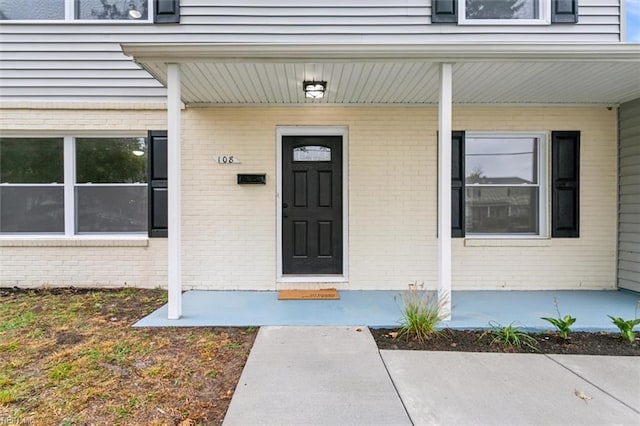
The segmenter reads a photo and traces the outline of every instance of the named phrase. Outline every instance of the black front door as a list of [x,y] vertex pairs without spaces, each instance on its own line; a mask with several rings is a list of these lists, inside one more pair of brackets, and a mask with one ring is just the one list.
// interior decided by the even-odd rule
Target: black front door
[[282,232],[283,274],[343,274],[343,250],[342,167],[342,136],[283,136],[282,205]]

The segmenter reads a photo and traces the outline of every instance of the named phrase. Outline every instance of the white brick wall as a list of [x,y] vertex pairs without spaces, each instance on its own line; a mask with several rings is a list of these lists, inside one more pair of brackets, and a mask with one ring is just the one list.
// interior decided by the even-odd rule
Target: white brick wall
[[[276,125],[297,125],[349,126],[349,282],[340,287],[357,289],[403,289],[412,281],[424,282],[434,289],[437,280],[436,199],[436,146],[437,110],[433,108],[398,107],[362,108],[307,107],[253,108],[232,107],[183,110],[183,268],[185,288],[228,289],[276,289]],[[500,240],[486,241],[455,239],[453,243],[453,289],[482,289],[615,288],[616,209],[616,112],[600,108],[454,108],[454,128],[462,130],[517,130],[522,131],[581,130],[581,239],[555,239],[528,243]],[[147,247],[3,247],[0,241],[0,285],[36,285],[46,283],[52,285],[123,285],[157,286],[166,284],[166,239],[152,239]],[[40,111],[8,110],[1,114],[3,129],[164,129],[164,111]],[[267,173],[267,185],[237,186],[236,173]],[[243,164],[219,165],[213,159],[219,155],[236,155]]]

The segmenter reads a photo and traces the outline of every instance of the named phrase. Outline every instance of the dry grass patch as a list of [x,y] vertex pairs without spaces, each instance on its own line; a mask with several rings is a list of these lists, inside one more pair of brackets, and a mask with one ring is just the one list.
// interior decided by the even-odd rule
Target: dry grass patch
[[124,289],[120,290],[90,290],[58,289],[27,291],[0,288],[0,421],[38,425],[131,424],[170,425],[181,424],[220,424],[223,418],[256,334],[254,329],[214,328],[171,328],[133,329],[131,324],[166,302],[166,292],[157,290]]

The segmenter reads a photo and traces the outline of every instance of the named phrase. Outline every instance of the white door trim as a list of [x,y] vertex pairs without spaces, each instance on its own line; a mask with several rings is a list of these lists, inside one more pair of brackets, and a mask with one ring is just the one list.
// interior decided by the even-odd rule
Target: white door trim
[[[348,126],[277,126],[276,131],[277,162],[276,169],[277,182],[276,203],[276,228],[277,236],[276,241],[277,245],[276,250],[277,256],[276,261],[277,269],[276,282],[297,282],[312,283],[335,282],[347,282],[349,268],[348,259],[348,225],[348,181]],[[297,275],[283,275],[282,237],[282,137],[289,135],[309,135],[332,136],[342,136],[342,184],[343,232],[343,274]]]

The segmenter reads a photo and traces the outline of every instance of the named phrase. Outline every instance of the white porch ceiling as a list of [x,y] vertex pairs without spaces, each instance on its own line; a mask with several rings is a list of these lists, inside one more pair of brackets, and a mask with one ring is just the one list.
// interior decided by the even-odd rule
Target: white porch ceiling
[[[160,55],[155,51],[147,58],[138,47],[131,48],[134,58],[163,84],[167,81],[166,64],[172,62],[180,63],[182,78],[182,100],[186,105],[239,104],[275,105],[280,104],[362,104],[366,105],[389,104],[437,104],[439,86],[438,63],[444,61],[453,63],[453,99],[455,104],[576,104],[615,105],[640,97],[640,49],[634,46],[615,56],[599,53],[563,54],[554,51],[545,56],[544,52],[536,49],[534,54],[497,54],[493,59],[485,46],[475,46],[482,55],[474,55],[472,45],[466,55],[460,54],[455,58],[417,53],[398,54],[394,58],[392,49],[388,55],[356,55],[350,60],[345,53],[332,58],[326,52],[313,57],[313,52],[297,57],[285,54],[281,57],[262,55],[253,57],[248,53],[234,57],[227,52],[218,58],[215,51],[209,56],[204,52],[194,55],[173,57]],[[327,81],[327,93],[322,100],[305,99],[301,86],[304,80]]]

